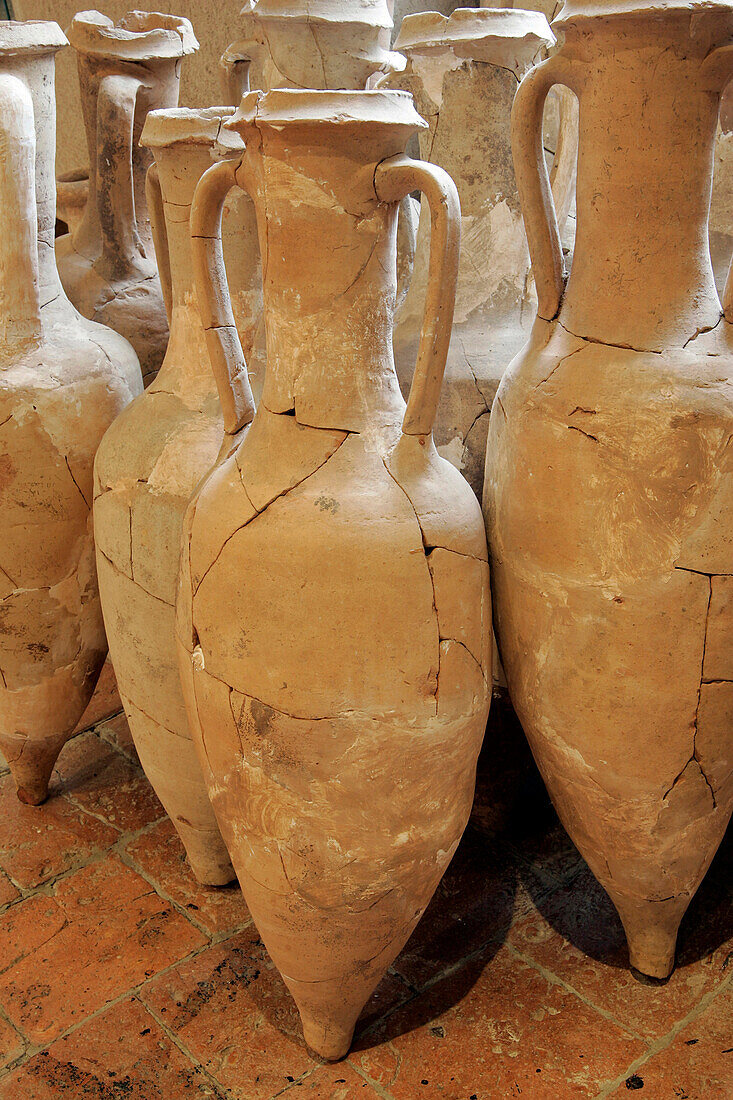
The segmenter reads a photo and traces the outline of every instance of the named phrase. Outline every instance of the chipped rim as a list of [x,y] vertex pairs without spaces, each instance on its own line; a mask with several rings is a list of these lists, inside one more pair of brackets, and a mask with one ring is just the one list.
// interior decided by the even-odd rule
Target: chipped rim
[[280,21],[286,24],[300,23],[361,25],[382,30],[392,30],[393,23],[386,0],[340,0],[338,13],[334,11],[333,0],[306,0],[305,4],[294,0],[248,0],[240,11],[241,15],[259,21],[275,22]]
[[482,8],[478,9],[458,8],[449,17],[436,12],[418,12],[404,17],[394,46],[395,50],[407,53],[435,49],[460,48],[461,54],[468,56],[480,52],[482,46],[509,43],[531,46],[534,39],[534,49],[552,46],[556,41],[547,19],[541,12],[510,8]]
[[608,18],[646,19],[669,15],[688,16],[711,15],[733,15],[733,0],[649,0],[645,2],[637,0],[565,0],[564,5],[552,22],[552,26],[561,29],[573,24]]
[[222,124],[234,115],[235,107],[223,105],[200,109],[183,107],[160,109],[149,112],[144,123],[140,139],[140,145],[151,148],[162,148],[178,143],[191,143],[214,144],[220,136]]
[[244,96],[234,116],[224,123],[224,128],[234,130],[251,125],[272,127],[276,129],[295,124],[320,125],[358,125],[369,124],[407,128],[412,130],[427,129],[428,125],[415,109],[412,96],[408,92],[393,90],[322,90],[276,89],[267,92],[253,91]]
[[15,56],[56,52],[68,44],[67,38],[56,21],[0,21],[0,52],[7,56]]
[[68,41],[77,52],[100,57],[111,57],[134,61],[176,58],[195,52],[199,47],[191,22],[186,18],[154,12],[129,11],[117,23],[95,9],[76,13],[67,30]]

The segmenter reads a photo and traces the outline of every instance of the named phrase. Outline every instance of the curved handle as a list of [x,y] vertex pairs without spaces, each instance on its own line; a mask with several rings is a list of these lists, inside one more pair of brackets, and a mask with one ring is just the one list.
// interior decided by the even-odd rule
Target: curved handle
[[538,316],[551,321],[558,312],[564,288],[563,259],[556,213],[546,165],[543,142],[543,114],[546,97],[552,87],[559,83],[572,87],[569,80],[573,72],[572,64],[560,55],[555,55],[529,71],[520,84],[512,107],[512,148],[515,172],[538,297]]
[[236,179],[237,161],[227,160],[215,164],[202,175],[195,190],[190,217],[192,254],[199,306],[212,368],[223,412],[225,432],[233,435],[253,420],[255,408],[245,360],[233,316],[225,269],[221,236],[221,225],[224,202],[229,190],[242,183]]
[[228,46],[220,58],[220,85],[224,103],[233,106],[238,106],[243,96],[250,90],[249,77],[249,71],[253,56],[253,51],[259,48],[258,44],[238,41]]
[[579,107],[577,97],[569,88],[562,86],[560,97],[560,114],[557,145],[550,177],[550,183],[558,225],[558,232],[562,234],[569,212],[573,195],[573,185],[576,173],[579,137],[578,131],[579,117]]
[[167,318],[170,326],[172,319],[172,282],[165,210],[157,164],[153,163],[147,171],[145,184],[146,198],[156,258]]
[[124,267],[134,263],[141,250],[136,224],[133,177],[133,134],[136,100],[143,81],[128,74],[108,73],[99,82],[97,105],[97,190],[99,205],[99,218],[104,254],[112,263],[121,261]]
[[439,167],[400,154],[381,162],[375,171],[375,189],[380,202],[396,203],[413,191],[419,190],[426,196],[431,216],[431,235],[429,265],[424,316],[415,369],[402,428],[406,435],[428,435],[432,430],[437,410],[449,346],[457,286],[460,238],[460,205],[456,187],[449,175]]

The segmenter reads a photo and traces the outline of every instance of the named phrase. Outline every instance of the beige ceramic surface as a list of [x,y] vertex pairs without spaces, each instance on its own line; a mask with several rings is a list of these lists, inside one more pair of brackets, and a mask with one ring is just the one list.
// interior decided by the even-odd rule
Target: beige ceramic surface
[[[188,511],[178,607],[181,668],[189,716],[216,813],[257,928],[298,1005],[308,1045],[327,1059],[345,1055],[361,1008],[417,923],[454,851],[471,810],[476,760],[488,713],[491,677],[488,569],[482,516],[471,490],[455,469],[437,455],[430,435],[448,343],[456,275],[459,218],[456,191],[444,172],[398,155],[421,122],[405,93],[282,91],[247,96],[232,124],[247,146],[235,179],[254,196],[264,259],[268,354],[265,388],[254,419],[235,452],[206,480]],[[228,427],[233,432],[252,419],[252,403],[221,278],[217,233],[218,210],[235,177],[227,164],[202,177],[193,215],[199,290]],[[416,187],[427,190],[433,211],[433,266],[420,359],[407,414],[392,365],[391,320],[395,297],[395,230],[399,199]]]
[[13,773],[21,800],[37,804],[44,800],[55,759],[87,706],[107,652],[97,589],[91,524],[92,466],[95,451],[109,423],[142,387],[139,367],[134,351],[122,337],[81,317],[68,300],[60,284],[54,256],[55,194],[53,159],[55,137],[54,54],[67,42],[56,23],[0,23],[0,200],[4,227],[0,240],[0,471],[0,528],[3,532],[0,566],[0,747]]
[[388,69],[394,60],[389,48],[393,24],[387,0],[271,0],[246,0],[240,14],[240,34],[227,53],[232,61],[237,54],[251,60],[250,80],[253,88],[363,88],[372,74]]
[[212,164],[214,146],[223,121],[233,110],[221,107],[198,111],[183,109],[154,112],[148,116],[142,135],[143,144],[154,153],[155,163],[148,180],[158,260],[171,314],[171,338],[163,365],[154,383],[121,414],[104,437],[96,459],[94,516],[98,574],[105,624],[120,693],[141,763],[183,842],[196,878],[207,884],[223,884],[235,877],[210,806],[190,736],[178,675],[174,628],[174,607],[183,514],[197,483],[214,465],[224,440],[222,413],[210,366],[193,283],[189,221],[190,206],[198,179]]
[[[462,215],[461,254],[455,319],[435,437],[439,452],[461,469],[480,499],[482,488],[489,414],[502,372],[526,340],[532,326],[533,304],[528,252],[511,157],[509,115],[519,80],[555,40],[544,16],[535,12],[505,9],[480,10],[460,9],[449,18],[430,12],[405,18],[395,45],[408,58],[406,71],[388,79],[414,94],[417,108],[431,127],[419,136],[422,157],[444,168],[457,183]],[[413,273],[407,296],[398,313],[395,331],[395,359],[403,393],[409,385],[420,329],[429,255],[429,213],[424,204]],[[572,171],[563,176],[563,191],[572,181]]]
[[[168,336],[168,328],[152,243],[145,193],[145,176],[152,157],[138,139],[149,110],[177,105],[181,59],[198,47],[189,21],[171,16],[130,11],[117,25],[97,11],[76,14],[67,33],[76,52],[90,164],[87,204],[72,233],[57,241],[59,273],[69,297],[85,316],[104,323],[128,338],[137,351],[146,385],[153,379],[164,357]],[[70,223],[74,224],[78,187],[71,187]],[[65,216],[64,204],[59,203],[59,214]]]
[[[240,35],[223,53],[220,63],[223,100],[236,106],[250,88],[267,91],[275,88],[362,89],[381,72],[404,65],[403,58],[388,51],[392,25],[390,4],[382,0],[325,0],[306,4],[292,0],[249,0],[242,9]],[[226,200],[223,228],[224,255],[235,323],[242,341],[255,400],[260,400],[266,367],[266,341],[255,211],[251,199],[235,187]],[[414,200],[407,197],[402,205],[398,228],[398,298],[403,298],[412,273],[417,225]]]
[[[733,598],[733,334],[716,292],[707,244],[712,157],[720,95],[733,69],[733,5],[725,3],[659,3],[645,10],[627,1],[567,3],[554,27],[566,40],[559,53],[524,80],[513,109],[515,162],[539,293],[539,314],[530,341],[503,377],[490,425],[485,506],[491,549],[496,628],[511,697],[564,824],[617,908],[626,928],[632,966],[654,977],[667,977],[673,965],[677,927],[726,829],[733,803]],[[578,93],[581,117],[576,251],[566,287],[541,147],[539,119],[544,95],[556,80]]]

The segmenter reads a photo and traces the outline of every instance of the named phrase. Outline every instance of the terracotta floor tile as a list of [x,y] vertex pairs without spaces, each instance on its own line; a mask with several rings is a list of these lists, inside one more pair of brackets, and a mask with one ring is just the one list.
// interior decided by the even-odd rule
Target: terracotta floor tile
[[0,872],[0,906],[6,905],[20,896],[19,892],[5,873]]
[[[10,1020],[35,1042],[46,1043],[58,1036],[61,1031],[206,942],[204,936],[153,891],[152,887],[114,856],[85,868],[58,882],[54,898],[34,898],[14,906],[4,916],[13,915],[24,954],[0,976],[0,1001]],[[40,917],[48,924],[42,935],[34,928]]]
[[55,936],[66,925],[66,915],[54,897],[39,895],[30,897],[5,911],[0,917],[0,975],[29,955],[34,953]]
[[192,917],[211,934],[232,931],[247,924],[251,919],[238,885],[219,888],[206,888],[197,883],[186,860],[184,848],[170,820],[166,818],[151,829],[128,842],[126,850],[137,864],[164,892],[189,911]]
[[118,1100],[223,1100],[223,1094],[216,1090],[176,1046],[136,1000],[127,1000],[108,1009],[31,1059],[0,1085],[0,1099],[5,1100]]
[[95,730],[99,736],[113,745],[135,762],[139,763],[137,753],[127,719],[123,711],[99,724]]
[[13,1027],[0,1017],[0,1070],[8,1066],[24,1052],[25,1044],[22,1038]]
[[713,879],[704,881],[683,922],[678,943],[678,966],[667,984],[643,984],[628,970],[628,954],[622,927],[610,900],[588,870],[568,886],[552,895],[513,927],[509,939],[520,951],[563,978],[582,995],[646,1039],[664,1035],[699,1002],[700,998],[725,980],[733,930],[733,907],[727,894]]
[[266,1100],[315,1065],[304,1046],[297,1010],[252,925],[246,930],[147,983],[140,992],[141,998],[181,1039],[186,1046],[223,1087],[242,1100]]
[[[295,1005],[262,944],[253,926],[146,984],[139,996],[173,1030],[220,1084],[240,1100],[264,1100],[292,1083],[316,1065],[304,1045],[300,1022]],[[365,1009],[358,1029],[362,1029],[407,995],[404,985],[389,974]]]
[[139,768],[94,732],[90,731],[77,736],[65,746],[52,779],[51,788],[53,796],[64,795],[89,813],[95,815],[122,832],[135,831],[163,818],[164,811],[147,779]]
[[368,1082],[355,1071],[348,1062],[341,1062],[334,1065],[322,1065],[303,1080],[294,1085],[283,1094],[284,1100],[340,1100],[376,1100],[379,1095]]
[[96,852],[102,852],[117,840],[119,834],[113,828],[83,812],[63,798],[53,797],[40,807],[25,806],[18,801],[12,778],[8,775],[0,779],[0,820],[2,824],[0,835],[0,866],[24,888],[32,888],[79,864]]
[[561,986],[550,981],[518,958],[505,946],[493,958],[481,957],[432,987],[425,995],[399,1010],[365,1039],[372,1046],[352,1052],[350,1059],[395,1100],[497,1100],[521,1095],[532,1100],[559,1100],[566,1097],[594,1096],[618,1058],[633,1060],[645,1048]]
[[680,1032],[666,1049],[655,1055],[632,1074],[612,1095],[617,1096],[628,1096],[629,1091],[643,1091],[643,1096],[658,1100],[728,1100],[733,1096],[733,989],[729,986],[727,991],[718,995],[706,1011]]
[[515,917],[515,908],[524,913],[527,903],[526,894],[517,895],[517,870],[492,844],[470,828],[466,832],[441,883],[415,931],[393,965],[398,973],[417,988],[439,976],[443,971],[490,941],[503,942]]
[[77,731],[85,730],[122,710],[122,706],[117,687],[114,671],[109,657],[104,665],[91,700],[77,726]]

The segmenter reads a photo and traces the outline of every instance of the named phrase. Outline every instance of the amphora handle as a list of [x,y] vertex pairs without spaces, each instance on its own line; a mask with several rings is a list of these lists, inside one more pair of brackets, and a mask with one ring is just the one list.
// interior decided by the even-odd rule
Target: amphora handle
[[140,252],[141,246],[137,232],[133,174],[133,139],[136,103],[142,80],[129,74],[107,73],[99,81],[97,101],[97,179],[98,213],[104,253],[113,263],[118,262],[124,267],[134,263]]
[[172,321],[172,281],[165,209],[157,164],[152,163],[147,171],[145,184],[146,198],[158,270],[169,328]]
[[516,93],[512,111],[512,148],[516,177],[538,298],[538,316],[551,321],[558,312],[564,288],[563,258],[556,212],[545,159],[543,140],[543,115],[546,98],[552,87],[561,83],[575,92],[576,66],[559,53],[529,71],[523,79]]
[[216,163],[202,175],[195,190],[190,217],[192,253],[198,300],[212,368],[222,408],[226,433],[234,434],[253,420],[255,408],[245,360],[233,315],[224,262],[221,234],[222,213],[226,196],[234,186],[241,186],[235,175],[239,164],[235,159]]
[[0,317],[0,356],[40,340],[41,330],[38,255],[38,231],[35,181],[36,135],[32,97],[26,84],[14,75],[0,74],[0,193],[3,211],[3,231],[0,237],[0,278],[3,288],[3,308]]
[[224,103],[233,106],[238,106],[242,97],[250,90],[249,77],[249,72],[253,57],[255,51],[261,48],[257,43],[237,41],[230,44],[221,56],[219,64],[220,86]]
[[429,264],[424,315],[415,369],[402,428],[406,435],[430,435],[436,415],[451,335],[458,275],[460,232],[460,205],[456,186],[448,174],[437,166],[400,154],[382,161],[375,171],[375,189],[380,202],[397,203],[411,192],[418,190],[426,196],[431,216],[431,234]]

